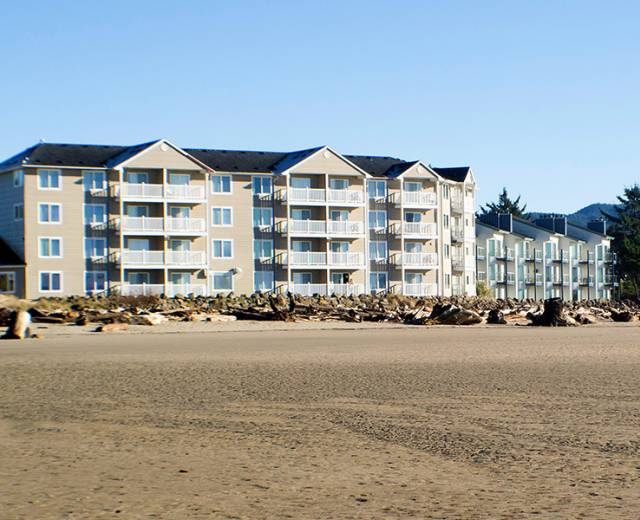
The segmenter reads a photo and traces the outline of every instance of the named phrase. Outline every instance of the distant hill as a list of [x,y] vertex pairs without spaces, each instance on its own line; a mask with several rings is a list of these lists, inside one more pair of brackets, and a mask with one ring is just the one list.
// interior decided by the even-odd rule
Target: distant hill
[[[615,204],[601,203],[594,203],[582,208],[574,213],[565,215],[569,221],[582,226],[586,226],[589,221],[602,217],[602,211],[615,216],[617,213]],[[540,212],[530,212],[530,218],[533,219],[556,214]]]

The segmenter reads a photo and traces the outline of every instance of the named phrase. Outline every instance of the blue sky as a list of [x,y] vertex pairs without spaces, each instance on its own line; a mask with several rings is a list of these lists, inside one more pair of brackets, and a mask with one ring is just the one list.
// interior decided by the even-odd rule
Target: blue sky
[[38,141],[128,144],[164,137],[181,146],[274,150],[293,150],[327,143],[340,152],[418,158],[437,166],[471,164],[480,185],[479,201],[493,200],[503,185],[529,203],[529,209],[570,212],[592,202],[609,202],[628,185],[637,181],[640,170],[640,39],[637,32],[640,2],[542,1],[326,1],[115,1],[3,2],[0,6],[0,61],[3,73],[0,83],[0,157],[5,158]]

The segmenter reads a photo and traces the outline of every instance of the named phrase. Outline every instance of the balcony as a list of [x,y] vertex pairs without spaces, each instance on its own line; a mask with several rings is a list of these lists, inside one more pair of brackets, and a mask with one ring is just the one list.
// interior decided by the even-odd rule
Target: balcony
[[285,260],[289,262],[290,267],[318,267],[327,268],[327,259],[326,252],[292,252],[285,256]]
[[543,275],[541,274],[526,274],[525,277],[525,284],[528,285],[542,286],[543,282]]
[[132,284],[124,283],[120,288],[120,294],[124,296],[159,296],[165,293],[165,286],[162,284]]
[[390,201],[398,207],[402,206],[406,208],[433,209],[437,207],[437,198],[435,193],[422,191],[405,191],[392,193],[390,196]]
[[437,284],[433,283],[404,283],[404,294],[408,296],[437,296]]
[[165,293],[167,297],[184,296],[205,296],[207,292],[206,284],[174,284],[170,283],[167,284]]
[[160,201],[167,199],[178,201],[204,201],[206,197],[206,191],[204,185],[141,184],[123,183],[122,188],[117,184],[112,186],[112,192],[114,197],[128,200],[143,201]]
[[183,234],[187,235],[194,234],[203,234],[206,232],[205,221],[204,219],[196,218],[172,218],[170,217],[166,219],[166,229],[167,233],[176,234]]
[[330,266],[341,267],[365,267],[365,263],[364,254],[359,252],[329,252],[329,262]]
[[465,262],[464,257],[458,256],[452,256],[451,259],[452,268],[457,271],[461,271],[464,270],[465,266]]
[[134,217],[124,216],[120,227],[121,231],[127,233],[150,234],[164,234],[164,218],[148,217]]
[[454,241],[459,242],[463,240],[464,236],[464,232],[462,227],[458,227],[456,226],[451,228],[451,237],[452,241]]
[[364,204],[365,199],[363,191],[345,189],[345,190],[328,189],[330,190],[327,190],[328,198],[327,200],[329,204],[335,205],[354,206],[360,206]]
[[168,251],[166,255],[167,257],[167,266],[204,266],[207,264],[206,253],[203,251]]
[[438,237],[437,225],[434,223],[408,222],[403,222],[402,225],[398,224],[393,224],[393,232],[398,236],[404,235],[406,237],[410,237],[426,239],[434,239]]
[[348,236],[357,236],[363,234],[363,226],[362,222],[356,221],[330,221],[332,220],[327,221],[328,231],[328,235]]
[[312,296],[316,294],[323,296],[327,295],[327,284],[292,284],[289,289],[293,294],[297,294],[303,296]]
[[525,253],[525,261],[530,262],[538,263],[542,263],[543,258],[542,256],[542,252],[540,251],[536,251],[532,254],[533,253],[529,251]]
[[393,260],[397,265],[402,265],[409,268],[415,268],[432,269],[438,267],[438,257],[437,253],[404,253],[394,255]]
[[482,247],[478,246],[476,249],[476,258],[479,260],[485,260],[486,258],[486,251],[484,247]]
[[124,250],[120,255],[120,261],[122,265],[128,266],[132,265],[141,266],[155,266],[160,267],[164,266],[164,251],[142,250]]
[[278,223],[278,229],[280,232],[287,233],[293,236],[325,236],[329,235],[334,236],[359,236],[363,234],[363,226],[362,222],[356,221],[336,221],[314,220],[292,220],[288,222],[284,221]]
[[328,293],[329,295],[344,296],[356,296],[360,295],[364,293],[364,287],[360,284],[337,284],[329,283]]
[[515,256],[515,250],[510,248],[506,248],[508,249],[504,249],[501,251],[497,251],[496,254],[496,259],[509,261],[513,261]]
[[460,214],[464,212],[464,197],[460,194],[451,193],[451,211]]
[[360,190],[340,189],[306,188],[290,188],[286,191],[282,190],[279,194],[280,200],[287,200],[291,204],[314,205],[323,205],[327,204],[339,206],[360,206],[364,205],[365,199],[364,192]]

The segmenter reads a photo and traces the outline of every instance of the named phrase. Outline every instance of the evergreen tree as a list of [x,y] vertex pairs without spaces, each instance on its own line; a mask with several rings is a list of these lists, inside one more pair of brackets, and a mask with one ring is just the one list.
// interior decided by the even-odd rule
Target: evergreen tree
[[480,208],[481,213],[484,215],[491,213],[509,213],[516,217],[527,218],[526,211],[526,204],[521,206],[520,203],[521,196],[519,196],[514,200],[511,199],[508,194],[507,189],[504,187],[498,198],[497,203],[488,203],[484,206]]
[[637,297],[640,296],[640,186],[636,185],[625,189],[623,195],[618,197],[617,216],[601,212],[612,223],[607,233],[613,237],[612,250],[616,253],[617,261],[617,269],[623,280],[625,287]]

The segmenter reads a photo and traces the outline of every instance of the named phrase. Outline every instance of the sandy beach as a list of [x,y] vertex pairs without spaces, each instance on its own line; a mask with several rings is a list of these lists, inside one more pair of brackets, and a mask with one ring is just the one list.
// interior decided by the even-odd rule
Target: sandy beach
[[45,327],[42,340],[0,342],[0,515],[3,519],[202,518],[227,519],[293,518],[568,519],[637,519],[640,515],[640,329],[637,325],[547,329],[524,327],[431,328],[390,325],[225,323],[132,329],[128,332],[100,335],[80,327]]

